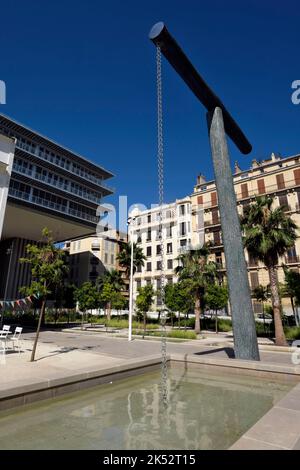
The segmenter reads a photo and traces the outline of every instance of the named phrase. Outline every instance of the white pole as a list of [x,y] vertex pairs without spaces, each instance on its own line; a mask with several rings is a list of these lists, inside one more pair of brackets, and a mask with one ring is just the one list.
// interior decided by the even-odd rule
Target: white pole
[[130,275],[129,298],[129,326],[128,337],[128,341],[132,341],[132,326],[133,296],[133,231],[132,229],[130,234],[131,242],[131,256]]

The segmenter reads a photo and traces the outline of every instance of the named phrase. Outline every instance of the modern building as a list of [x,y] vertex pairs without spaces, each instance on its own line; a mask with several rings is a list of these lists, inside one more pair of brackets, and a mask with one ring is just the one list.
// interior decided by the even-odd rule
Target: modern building
[[[18,259],[24,255],[26,244],[31,241],[36,241],[40,240],[42,228],[47,227],[51,230],[56,241],[62,241],[95,233],[101,211],[101,202],[102,198],[113,193],[112,189],[106,184],[106,180],[113,176],[111,172],[75,153],[21,124],[5,116],[0,113],[0,130],[1,142],[7,139],[15,143],[15,150],[9,183],[6,178],[7,198],[0,199],[1,204],[0,213],[3,218],[3,227],[0,246],[0,299],[13,299],[19,296],[19,287],[28,283],[30,278],[27,266],[18,264]],[[1,179],[0,195],[4,193],[4,183]]]
[[[273,153],[269,159],[261,161],[253,160],[251,168],[242,171],[236,162],[233,178],[239,215],[243,215],[243,209],[249,205],[256,195],[270,195],[274,197],[274,206],[284,206],[286,211],[300,228],[300,155],[291,156],[286,158],[281,158]],[[217,263],[221,274],[226,275],[226,269],[218,204],[215,181],[205,181],[204,177],[199,175],[191,199],[193,217],[192,222],[193,233],[197,233],[200,213],[201,229],[204,220],[204,240],[209,244],[211,252],[210,258]],[[248,269],[250,286],[252,290],[259,285],[265,286],[269,284],[268,273],[264,265],[245,252]],[[280,262],[279,266],[286,264],[289,268],[299,272],[300,264],[300,231],[299,236],[294,246]],[[284,282],[284,273],[282,267],[278,272],[279,282]],[[261,305],[253,300],[255,313],[261,312]],[[284,302],[284,310],[289,309],[289,303]]]
[[1,237],[4,223],[5,210],[7,203],[8,193],[13,163],[15,148],[15,139],[12,139],[0,134],[0,241]]
[[[146,258],[144,267],[137,270],[134,277],[133,290],[133,298],[136,298],[138,288],[151,283],[155,290],[159,290],[160,286],[161,258],[161,245],[159,235],[160,208],[156,207],[151,209],[140,211],[136,208],[130,214],[135,216],[134,224],[132,222],[130,236],[133,236],[133,240],[141,247]],[[166,282],[176,282],[177,278],[174,271],[178,263],[177,259],[179,255],[191,248],[192,244],[192,225],[191,202],[190,197],[177,200],[174,203],[163,205],[163,226],[162,230],[163,248],[165,256],[165,270]],[[159,297],[156,297],[153,308],[158,310],[161,303]]]
[[[78,287],[84,283],[89,281],[93,282],[107,271],[114,269],[124,272],[124,269],[120,267],[117,257],[127,240],[127,235],[114,230],[104,231],[101,235],[93,234],[95,235],[65,242],[64,249],[68,254],[69,270],[69,281]],[[128,288],[124,291],[128,292]]]

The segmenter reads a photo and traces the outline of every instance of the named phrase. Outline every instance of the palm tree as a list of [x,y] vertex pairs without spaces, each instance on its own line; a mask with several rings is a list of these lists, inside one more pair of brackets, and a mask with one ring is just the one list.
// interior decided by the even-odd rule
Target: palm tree
[[[127,279],[129,279],[130,274],[131,258],[131,243],[126,243],[123,248],[117,256],[120,266],[124,267]],[[141,247],[139,247],[137,243],[133,242],[133,275],[139,267],[144,266],[144,262],[146,258]]]
[[275,341],[277,345],[286,345],[286,341],[281,318],[281,302],[279,292],[277,273],[277,268],[279,257],[283,256],[294,244],[297,237],[296,231],[298,227],[291,218],[285,214],[285,207],[277,207],[272,210],[273,197],[267,196],[257,196],[254,203],[247,207],[241,221],[242,227],[244,231],[244,243],[250,255],[254,256],[264,263],[268,270],[270,282],[271,298],[274,315],[275,335]]
[[216,276],[216,265],[213,261],[208,261],[209,250],[205,244],[203,247],[191,250],[181,255],[177,259],[179,264],[175,271],[179,277],[179,281],[186,281],[189,285],[189,289],[190,293],[194,299],[195,327],[195,332],[200,334],[200,317],[204,309],[204,295],[206,286],[215,280]]
[[103,282],[105,282],[109,283],[113,287],[116,292],[121,291],[124,285],[124,282],[122,278],[122,273],[119,271],[115,269],[111,269],[110,271],[106,271],[103,276]]

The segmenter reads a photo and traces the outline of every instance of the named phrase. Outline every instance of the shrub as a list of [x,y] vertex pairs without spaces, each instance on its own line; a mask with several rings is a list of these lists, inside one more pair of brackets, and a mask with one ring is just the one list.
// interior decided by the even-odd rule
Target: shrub
[[[98,317],[96,321],[96,323],[104,324],[108,327],[116,328],[121,329],[128,328],[129,324],[128,320],[116,318],[112,318],[111,320],[107,321],[106,317]],[[132,328],[134,328],[139,329],[139,328],[143,329],[143,324],[138,322],[134,319],[132,323]],[[154,329],[158,329],[160,325],[152,323],[146,324],[146,330]]]
[[256,332],[258,337],[273,337],[275,333],[274,328],[274,323],[266,323],[264,327],[264,324],[261,322],[256,322]]
[[232,330],[232,324],[231,320],[219,319],[218,320],[218,331],[223,332],[228,332]]
[[[167,337],[170,338],[176,338],[189,340],[196,339],[197,337],[196,333],[194,331],[176,330],[172,330],[167,333]],[[145,336],[148,336],[161,337],[161,332],[151,332],[147,331]],[[143,335],[143,332],[138,330],[133,330],[133,334],[136,335]]]
[[[185,327],[194,329],[195,327],[195,320],[194,318],[190,318],[186,319],[185,318],[181,318],[180,321],[180,327],[183,328]],[[177,319],[175,322],[174,320],[174,326],[179,326],[179,323]]]
[[284,328],[285,333],[286,337],[286,339],[291,340],[293,340],[300,339],[300,327],[293,326],[295,327],[290,327]]
[[173,338],[190,339],[196,339],[197,337],[196,333],[193,331],[177,330],[173,330],[167,333],[167,337]]
[[[201,329],[207,330],[211,330],[215,331],[215,317],[210,318],[206,317],[201,319]],[[230,319],[218,319],[218,331],[221,332],[227,332],[232,330],[232,323]],[[187,320],[183,319],[181,319],[180,326],[182,329],[186,326],[188,328],[194,329],[195,327],[195,319],[193,318],[188,318]],[[176,321],[175,323],[174,321],[174,326],[179,326],[178,321]]]

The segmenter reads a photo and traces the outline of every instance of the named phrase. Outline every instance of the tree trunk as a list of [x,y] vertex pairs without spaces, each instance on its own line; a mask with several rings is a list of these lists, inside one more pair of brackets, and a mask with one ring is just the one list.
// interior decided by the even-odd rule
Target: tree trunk
[[108,302],[107,305],[106,314],[107,312],[107,320],[110,321],[111,319],[111,302]]
[[44,316],[46,303],[46,299],[44,299],[42,303],[39,319],[35,338],[31,356],[30,362],[33,362],[35,359],[36,348],[37,346],[40,330],[41,325],[43,316]]
[[266,335],[266,330],[265,317],[264,306],[264,302],[262,302],[262,310],[263,320],[264,332]]
[[296,315],[295,317],[296,319],[296,325],[299,326],[300,324],[300,318],[299,311],[299,307],[297,304],[296,309],[296,313],[295,311]]
[[179,311],[178,313],[178,323],[179,331],[181,329],[180,320],[180,315],[181,315]]
[[144,323],[143,339],[144,339],[146,331],[146,312],[144,312],[143,319],[144,319],[143,323]]
[[292,307],[293,313],[295,320],[296,327],[297,326],[299,326],[298,317],[297,313],[295,308],[294,301],[293,297],[291,295],[291,299],[290,297]]
[[293,313],[293,314],[295,318],[295,308],[293,298],[291,295],[290,299]]
[[278,286],[277,274],[275,266],[270,266],[268,270],[269,270],[270,285],[271,291],[271,298],[273,310],[274,317],[275,333],[275,344],[279,346],[286,346],[287,344],[283,328],[281,316],[281,305]]
[[195,317],[195,333],[198,334],[199,334],[201,330],[200,327],[200,315],[201,311],[200,302],[200,298],[198,295],[195,300],[195,305],[194,309]]
[[218,335],[218,321],[217,310],[215,310],[215,331]]

